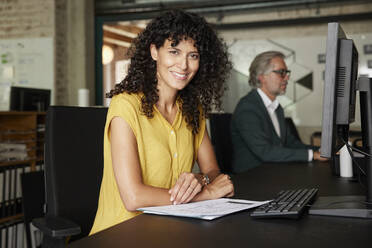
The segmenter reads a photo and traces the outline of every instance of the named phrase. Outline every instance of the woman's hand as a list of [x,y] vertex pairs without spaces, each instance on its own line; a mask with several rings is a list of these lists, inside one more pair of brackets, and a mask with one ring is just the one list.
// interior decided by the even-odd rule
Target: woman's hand
[[209,185],[205,186],[205,190],[208,194],[207,198],[210,199],[215,199],[223,197],[232,197],[234,194],[234,187],[232,182],[230,178],[231,177],[226,174],[219,174]]
[[202,187],[202,183],[201,176],[200,174],[188,173],[185,172],[181,174],[176,183],[169,191],[170,195],[170,201],[174,204],[180,204],[189,202],[201,191]]

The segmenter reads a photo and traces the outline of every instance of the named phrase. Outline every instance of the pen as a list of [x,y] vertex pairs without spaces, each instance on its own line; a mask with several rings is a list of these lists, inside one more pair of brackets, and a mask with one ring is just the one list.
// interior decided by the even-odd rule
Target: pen
[[228,203],[241,204],[252,205],[253,203],[248,202],[236,201],[227,201]]

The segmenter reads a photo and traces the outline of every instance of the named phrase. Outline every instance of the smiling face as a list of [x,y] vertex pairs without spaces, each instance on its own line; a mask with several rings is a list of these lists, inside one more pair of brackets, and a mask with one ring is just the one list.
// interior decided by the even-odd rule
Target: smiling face
[[157,71],[158,89],[168,89],[172,90],[177,91],[181,90],[186,87],[198,71],[200,58],[197,48],[194,45],[194,41],[190,38],[186,40],[182,39],[176,46],[172,46],[172,41],[167,39],[161,47],[157,49],[155,45],[151,43],[150,50],[152,58],[156,61],[157,67]]
[[283,69],[287,71],[287,67],[283,59],[279,57],[275,57],[270,61],[271,68],[268,72],[259,76],[259,79],[261,83],[261,90],[265,92],[268,97],[273,101],[277,96],[285,94],[289,78],[289,76],[287,73],[283,78],[281,74],[273,71],[278,71]]

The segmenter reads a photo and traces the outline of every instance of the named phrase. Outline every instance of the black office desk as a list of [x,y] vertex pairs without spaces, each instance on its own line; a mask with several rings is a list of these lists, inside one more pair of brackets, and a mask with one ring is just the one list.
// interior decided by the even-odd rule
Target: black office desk
[[[329,247],[333,248],[346,247],[372,247],[372,220],[305,215],[300,220],[276,219],[261,220],[253,219],[249,216],[249,211],[243,211],[211,221],[177,217],[149,215],[144,214],[71,244],[70,247],[167,247],[175,248],[186,247],[314,247]],[[253,200],[264,200],[273,198],[279,190],[302,187],[318,187],[320,196],[333,195],[362,194],[361,188],[358,183],[349,182],[348,180],[332,176],[328,163],[314,163],[312,164],[274,164],[261,166],[241,175],[237,175],[233,177],[236,190],[236,197]]]

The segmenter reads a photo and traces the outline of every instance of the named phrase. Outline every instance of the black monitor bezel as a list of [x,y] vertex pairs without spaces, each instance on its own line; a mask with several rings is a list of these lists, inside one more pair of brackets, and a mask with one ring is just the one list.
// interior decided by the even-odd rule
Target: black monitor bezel
[[[26,87],[12,86],[11,89],[10,93],[10,97],[9,110],[12,111],[34,111],[45,112],[49,106],[50,105],[51,97],[51,90],[49,89],[34,88]],[[43,98],[43,107],[36,107],[30,106],[30,104],[24,100],[31,96],[39,96]]]

